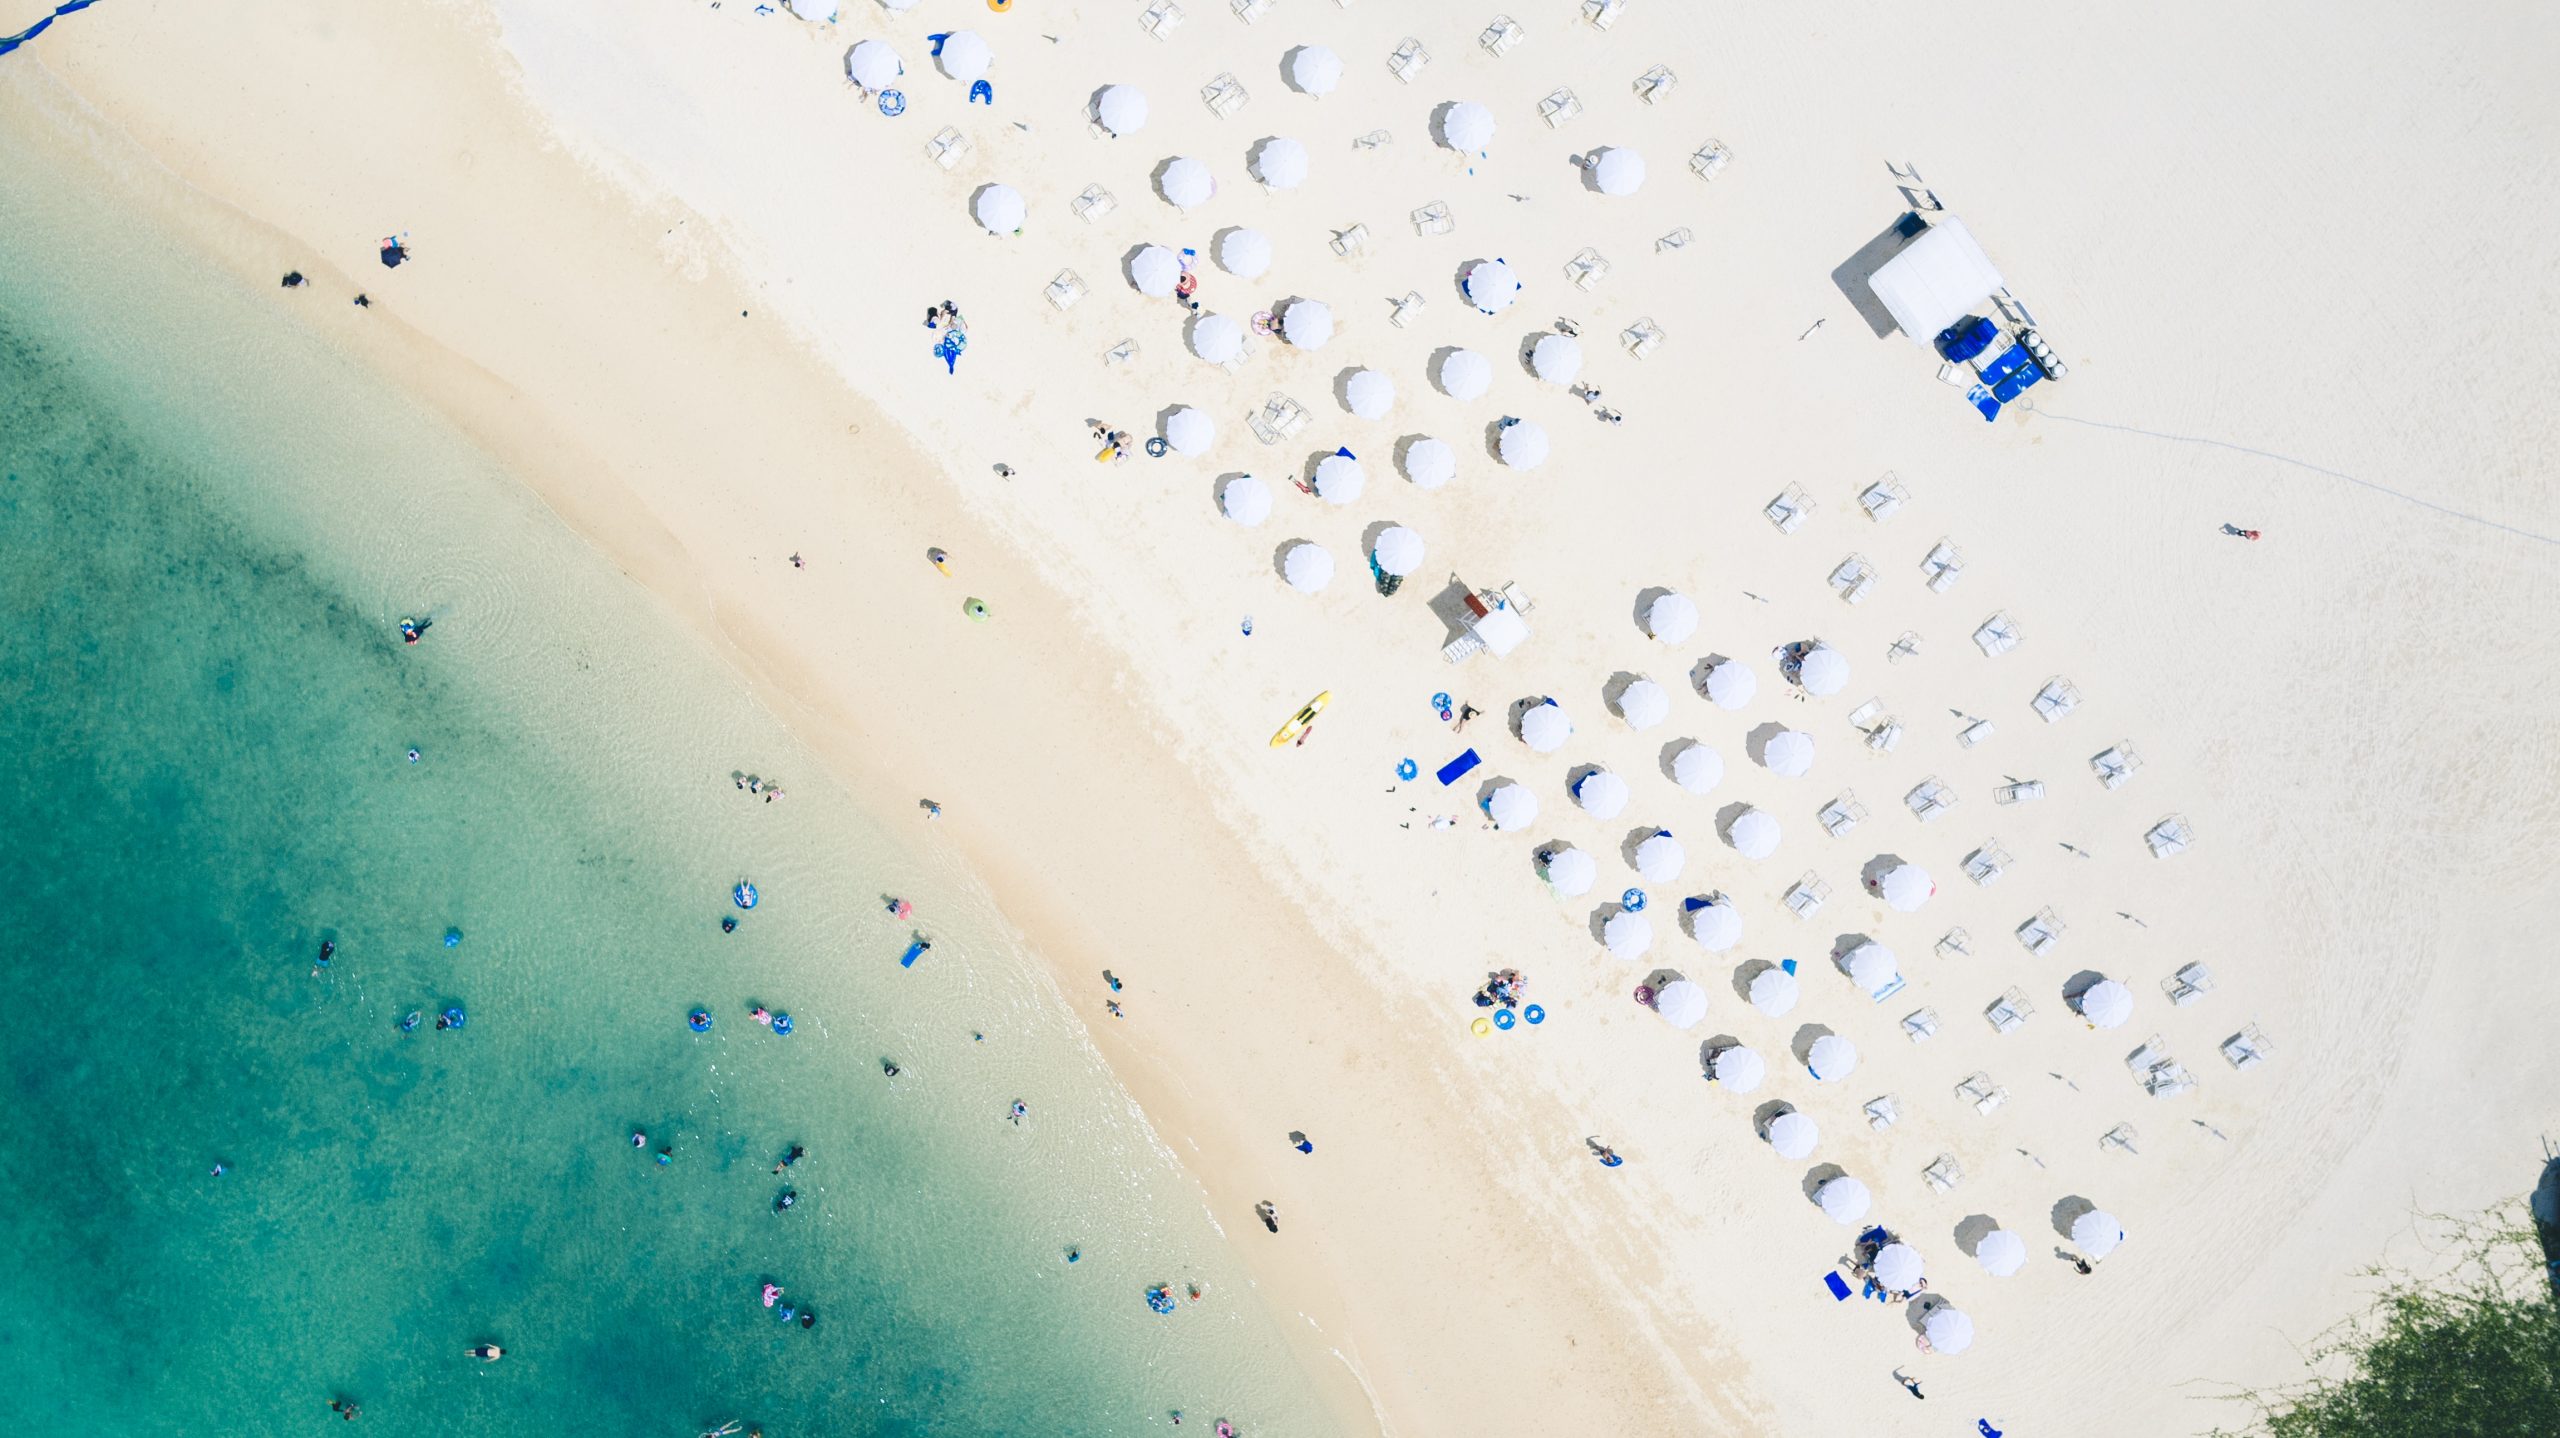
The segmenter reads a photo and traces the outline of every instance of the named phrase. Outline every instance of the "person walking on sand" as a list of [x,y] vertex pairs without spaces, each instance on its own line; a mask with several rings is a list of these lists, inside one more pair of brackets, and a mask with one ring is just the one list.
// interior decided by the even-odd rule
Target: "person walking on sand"
[[2260,538],[2260,532],[2253,529],[2243,529],[2226,522],[2220,526],[2222,534],[2254,541]]
[[1897,1368],[1892,1375],[1915,1399],[1925,1400],[1925,1394],[1922,1390],[1919,1380],[1904,1374]]
[[1268,1230],[1275,1234],[1279,1231],[1276,1205],[1267,1199],[1257,1203],[1255,1211]]

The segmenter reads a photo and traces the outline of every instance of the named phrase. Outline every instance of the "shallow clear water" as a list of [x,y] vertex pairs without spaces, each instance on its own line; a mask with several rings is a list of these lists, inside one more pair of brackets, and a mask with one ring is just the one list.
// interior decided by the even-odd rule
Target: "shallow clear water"
[[[0,103],[0,480],[0,970],[11,1012],[0,1032],[0,1417],[133,1435],[303,1431],[342,1393],[363,1403],[361,1432],[689,1434],[736,1416],[776,1434],[1133,1433],[1230,1414],[1251,1434],[1323,1432],[1279,1340],[1198,1205],[984,896],[928,843],[860,813],[722,669],[482,456],[276,318],[278,299],[199,269],[112,208],[116,189],[38,153]],[[885,893],[916,898],[938,946],[911,971]],[[1141,1301],[1147,1283],[1201,1280],[1210,1298],[1161,1319]],[[768,1277],[821,1316],[814,1330],[783,1326],[757,1299]],[[736,767],[788,777],[792,800],[766,806],[732,787]],[[776,1215],[774,1158],[804,1142],[793,1211]],[[717,928],[741,877],[766,895],[733,935]],[[780,1039],[748,1018],[753,1003],[793,1012],[799,1031]],[[392,626],[404,612],[436,616],[424,644],[404,648]],[[481,1340],[510,1350],[494,1367],[462,1356]],[[467,1008],[467,1028],[436,1032],[445,1005]]]

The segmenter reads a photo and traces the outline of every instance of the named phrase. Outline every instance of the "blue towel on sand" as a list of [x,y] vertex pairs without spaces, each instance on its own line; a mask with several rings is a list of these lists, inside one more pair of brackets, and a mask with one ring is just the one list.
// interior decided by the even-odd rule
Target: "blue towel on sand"
[[1836,1301],[1844,1301],[1849,1298],[1851,1290],[1847,1284],[1836,1271],[1824,1274],[1824,1282]]

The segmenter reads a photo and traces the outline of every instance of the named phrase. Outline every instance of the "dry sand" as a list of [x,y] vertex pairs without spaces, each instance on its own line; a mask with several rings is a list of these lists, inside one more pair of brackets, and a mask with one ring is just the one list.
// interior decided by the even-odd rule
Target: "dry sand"
[[[1473,44],[1484,15],[1283,0],[1252,26],[1205,0],[1159,45],[1123,3],[848,8],[835,28],[690,3],[197,8],[134,2],[85,12],[9,62],[14,122],[100,123],[194,187],[173,215],[245,271],[322,276],[314,323],[475,430],[584,533],[709,636],[880,803],[946,802],[940,827],[1094,1012],[1097,1038],[1287,1310],[1352,1428],[1434,1432],[1868,1431],[1909,1421],[1889,1369],[1921,1374],[1938,1409],[2024,1432],[2178,1433],[2236,1419],[2227,1385],[2279,1380],[2419,1212],[2474,1208],[2528,1186],[2556,1080],[2538,938],[2551,931],[2560,505],[2552,493],[2554,110],[2538,98],[2554,22],[2519,5],[2421,17],[2374,5],[2150,12],[2139,21],[1872,6],[1819,19],[1635,1],[1605,35],[1560,2],[1515,8],[1530,40],[1498,61]],[[1887,161],[1913,164],[1988,245],[2073,368],[1994,426],[1976,419],[1916,346],[1869,332],[1830,274],[1902,210]],[[1233,223],[1265,228],[1280,258],[1261,282],[1205,270],[1203,300],[1239,319],[1300,293],[1333,303],[1341,332],[1315,354],[1264,343],[1234,376],[1183,352],[1178,311],[1119,278],[1139,242],[1201,246]],[[1803,1196],[1815,1163],[1857,1174],[1981,1335],[1964,1356],[1916,1355],[1902,1313],[1830,1302],[1818,1278],[1850,1240]],[[1641,964],[1608,959],[1589,932],[1633,825],[1659,823],[1689,841],[1679,893],[1723,889],[1746,915],[1741,948],[1709,956],[1665,923]],[[1700,1039],[1730,1033],[1776,1056],[1806,1022],[1852,1037],[1864,1061],[1844,1084],[1783,1072],[1747,1100],[1698,1081]],[[1526,648],[1450,670],[1430,598],[1449,571],[1537,598]],[[1533,833],[1483,832],[1467,785],[1390,787],[1399,756],[1433,766],[1468,742],[1542,800]],[[1209,458],[1094,465],[1087,416],[1143,430],[1177,402],[1219,419]],[[1617,429],[1512,361],[1557,314],[1577,319]],[[906,54],[909,113],[888,121],[844,90],[843,48],[876,33]],[[2050,1256],[2058,1207],[2077,1198],[2118,1214],[2132,1238],[2088,1280]],[[1466,993],[1502,963],[1528,969],[1548,1023],[1478,1041]],[[994,111],[927,71],[925,33],[965,23],[994,42]],[[1819,634],[1852,658],[1844,693],[1798,704],[1776,685],[1770,648]],[[1359,574],[1363,532],[1392,519],[1424,534],[1430,563],[1393,601]],[[1871,1005],[1826,958],[1853,932],[1894,946],[1911,985]],[[1491,105],[1502,127],[1477,169],[1428,142],[1429,112],[1457,98]],[[1926,864],[1941,892],[1909,917],[1858,892],[1860,866],[1888,851]],[[1628,998],[1658,964],[1708,987],[1706,1024],[1678,1034]],[[1368,495],[1336,511],[1284,483],[1337,442],[1368,462]],[[1534,877],[1532,849],[1561,837],[1602,859],[1600,891],[1560,906]],[[1632,198],[1588,194],[1566,156],[1604,143],[1640,148],[1652,175]],[[1796,957],[1806,1002],[1774,1022],[1732,993],[1737,965]],[[1506,412],[1547,424],[1556,457],[1526,476],[1482,456],[1484,426]],[[1485,254],[1513,260],[1530,292],[1493,320],[1459,300],[1457,266]],[[1576,715],[1575,741],[1541,757],[1500,731],[1505,708],[1546,693]],[[2092,1034],[2060,997],[2082,969],[2134,986],[2133,1024]],[[1823,1127],[1810,1163],[1778,1161],[1750,1129],[1766,1099],[1796,1102]],[[2155,1031],[2202,1082],[2185,1098],[2145,1098],[2120,1060]],[[1184,152],[1213,165],[1221,195],[1188,218],[1153,198],[1148,172]],[[1718,809],[1746,800],[1780,816],[1784,845],[1753,865],[1711,836]],[[1150,92],[1151,126],[1120,142],[1089,134],[1081,107],[1111,80]],[[1669,722],[1632,734],[1603,705],[1611,676],[1640,671],[1674,691]],[[1953,1236],[1975,1214],[2029,1238],[2023,1275],[1983,1277]],[[1749,731],[1777,720],[1817,739],[1812,775],[1778,780],[1745,757]],[[1463,405],[1429,387],[1428,356],[1457,343],[1494,358],[1493,392]],[[1726,715],[1685,683],[1708,652],[1753,661],[1762,696]],[[1244,531],[1216,514],[1216,477],[1250,468],[1280,490],[1272,521]],[[1563,782],[1585,762],[1626,775],[1636,798],[1611,824],[1574,812]],[[1387,457],[1414,432],[1459,446],[1458,480],[1416,492]],[[1726,782],[1698,799],[1661,774],[1665,744],[1694,736],[1723,752]],[[1268,134],[1309,144],[1309,184],[1266,195],[1243,159]],[[1699,633],[1666,649],[1631,618],[1654,585],[1698,599]],[[1282,85],[1283,53],[1311,42],[1345,56],[1343,88],[1319,102]],[[1327,543],[1344,572],[1314,599],[1276,578],[1275,545]],[[1299,441],[1264,449],[1242,420],[1274,388],[1318,415]],[[1332,392],[1353,364],[1395,377],[1389,421],[1352,420]],[[969,314],[970,353],[946,376],[918,316],[947,295]],[[1026,234],[990,238],[965,213],[983,182],[1024,190]],[[1873,695],[1908,731],[1890,756],[1863,749],[1845,716]],[[1970,561],[1951,592],[1922,588],[1917,561],[1944,534]],[[1309,694],[1336,699],[1304,749],[1263,740]],[[2159,981],[2200,958],[2220,981],[2200,1005],[2170,1009]],[[1966,884],[1959,860],[1992,837],[2017,858],[1996,887]],[[2255,1020],[2276,1057],[2234,1074],[2214,1046]],[[2171,812],[2193,822],[2196,847],[2155,862],[2139,836]],[[1880,524],[1852,496],[1890,469],[1914,497]],[[2048,905],[2070,928],[2041,960],[2008,933]],[[2108,793],[2088,756],[2129,739],[2146,767]],[[1961,803],[1923,827],[1899,797],[1934,774]],[[2088,700],[2048,727],[2027,700],[2056,673]],[[1759,510],[1792,483],[1821,507],[1789,536]],[[1881,576],[1854,608],[1823,577],[1852,552]],[[1811,924],[1778,903],[1809,870],[1837,892]],[[1428,711],[1439,689],[1490,711],[1459,740]],[[2039,1011],[2009,1036],[1978,1015],[2012,985]],[[1843,840],[1813,819],[1843,789],[1873,812]],[[2002,610],[2026,640],[1987,659],[1965,637]],[[1406,32],[1436,57],[1410,87],[1382,67]],[[1981,1069],[2011,1096],[1985,1118],[1950,1093]],[[1253,98],[1222,121],[1196,95],[1224,70]],[[947,174],[922,149],[945,123],[976,147]],[[372,245],[403,228],[423,259],[386,277]],[[1670,337],[1639,363],[1613,337],[1647,315]],[[1561,276],[1585,244],[1615,266],[1588,294]],[[1126,1024],[1101,1017],[1100,967],[1131,979]],[[1562,84],[1587,112],[1550,132],[1534,104]],[[1736,155],[1711,185],[1684,168],[1710,136]],[[1681,79],[1658,107],[1627,88],[1655,62]],[[1092,288],[1068,313],[1040,298],[1062,267]],[[1089,226],[1066,203],[1098,181],[1120,205]],[[1456,233],[1418,237],[1404,214],[1448,201]],[[2007,777],[2044,779],[2042,804],[1995,806]],[[1888,1092],[1903,1120],[1870,1133],[1858,1105]],[[1913,1046],[1895,1024],[1925,1004],[1942,1032]],[[1919,1173],[1943,1152],[1966,1178],[1941,1195]],[[1995,721],[1990,742],[1960,749],[1957,712]],[[1371,248],[1343,261],[1324,242],[1356,221]],[[1385,301],[1412,289],[1427,308],[1397,329]],[[1582,1147],[1598,1133],[1630,1160],[1602,1171]]]

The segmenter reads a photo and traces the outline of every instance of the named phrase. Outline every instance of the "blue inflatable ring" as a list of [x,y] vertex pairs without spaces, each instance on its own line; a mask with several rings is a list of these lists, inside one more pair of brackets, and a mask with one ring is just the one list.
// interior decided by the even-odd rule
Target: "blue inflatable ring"
[[1624,909],[1629,912],[1640,912],[1647,906],[1648,898],[1641,888],[1631,887],[1622,894],[1621,902]]
[[759,894],[751,882],[741,881],[733,890],[733,900],[738,908],[745,910],[753,910],[759,899]]
[[900,116],[906,108],[906,99],[902,91],[897,89],[889,89],[881,92],[878,99],[878,107],[881,114],[890,117]]
[[1435,711],[1449,711],[1452,707],[1451,697],[1445,692],[1439,692],[1432,695],[1432,706]]
[[1514,1013],[1508,1009],[1498,1009],[1493,1016],[1495,1026],[1499,1029],[1507,1031],[1515,1026],[1517,1019]]
[[448,927],[443,936],[443,945],[449,948],[456,947],[462,942],[463,936],[462,931],[457,927]]
[[693,1032],[700,1033],[708,1032],[713,1027],[713,1019],[707,1010],[697,1008],[688,1015],[688,1025]]
[[1419,772],[1417,763],[1410,758],[1403,758],[1397,765],[1396,772],[1399,779],[1409,781],[1415,779]]
[[1525,1006],[1521,1014],[1526,1022],[1532,1025],[1537,1025],[1543,1022],[1546,1016],[1544,1009],[1540,1005],[1533,1003]]
[[779,1036],[787,1036],[793,1031],[793,1022],[790,1015],[786,1012],[778,1012],[773,1015],[772,1028],[774,1033]]

